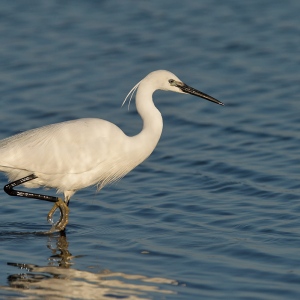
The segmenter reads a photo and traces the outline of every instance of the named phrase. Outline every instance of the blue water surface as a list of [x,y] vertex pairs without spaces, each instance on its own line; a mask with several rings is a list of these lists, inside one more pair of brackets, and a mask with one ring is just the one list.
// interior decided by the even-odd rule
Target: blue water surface
[[[186,83],[224,102],[224,107],[190,96],[159,91],[154,94],[154,101],[164,117],[164,131],[156,150],[148,159],[119,182],[98,192],[93,186],[80,191],[71,199],[69,224],[65,234],[44,234],[51,227],[45,220],[51,204],[37,200],[13,197],[0,192],[0,299],[7,299],[300,299],[300,182],[300,137],[300,83],[300,23],[299,18],[300,2],[296,0],[279,1],[259,0],[244,2],[235,0],[223,1],[156,1],[103,1],[87,0],[65,1],[3,0],[0,5],[0,139],[47,124],[85,117],[99,117],[115,123],[129,135],[137,134],[143,126],[133,102],[129,111],[120,105],[131,88],[147,74],[156,69],[169,69]],[[8,180],[1,174],[0,183],[3,187]],[[54,196],[55,191],[39,191]]]

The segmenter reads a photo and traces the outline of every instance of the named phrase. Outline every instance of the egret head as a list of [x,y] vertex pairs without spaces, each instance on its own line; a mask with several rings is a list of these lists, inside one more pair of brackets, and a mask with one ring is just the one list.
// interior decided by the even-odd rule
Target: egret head
[[147,75],[145,79],[151,81],[155,85],[156,89],[171,91],[179,93],[190,94],[210,101],[220,105],[224,105],[222,102],[204,93],[189,86],[180,80],[177,76],[170,72],[165,70],[159,70],[157,71],[152,72],[148,75]]
[[121,105],[123,106],[129,97],[128,108],[129,109],[131,100],[135,91],[140,87],[146,87],[142,90],[152,94],[156,90],[160,90],[171,91],[179,93],[190,94],[210,101],[220,105],[224,105],[222,102],[204,93],[189,86],[183,82],[174,74],[168,71],[164,70],[158,70],[150,73],[143,79],[134,86],[130,91]]

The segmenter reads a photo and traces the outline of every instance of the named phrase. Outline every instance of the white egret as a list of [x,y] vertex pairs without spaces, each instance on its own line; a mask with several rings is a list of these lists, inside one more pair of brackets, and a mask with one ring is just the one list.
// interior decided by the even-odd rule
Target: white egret
[[[192,94],[223,106],[223,103],[212,97],[188,86],[172,73],[164,70],[158,70],[149,74],[131,89],[123,103],[136,92],[136,108],[143,121],[143,127],[140,133],[132,137],[125,135],[123,131],[114,124],[104,120],[95,118],[86,118],[49,125],[39,128],[26,131],[0,141],[0,170],[8,176],[10,183],[3,188],[9,195],[25,197],[55,202],[48,215],[48,221],[52,219],[55,210],[59,207],[61,214],[60,220],[52,227],[52,231],[62,231],[68,223],[69,200],[76,191],[92,185],[98,185],[98,189],[121,178],[146,159],[154,150],[161,136],[163,125],[162,115],[153,103],[152,94],[157,90],[163,90],[186,94]],[[21,184],[28,188],[42,187],[53,188],[64,193],[64,202],[61,198],[15,190],[14,187]]]

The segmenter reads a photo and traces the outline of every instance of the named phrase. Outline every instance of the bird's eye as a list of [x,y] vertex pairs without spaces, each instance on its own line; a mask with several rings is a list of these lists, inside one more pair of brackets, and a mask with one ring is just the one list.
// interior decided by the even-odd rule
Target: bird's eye
[[169,82],[171,86],[176,86],[176,81],[173,79],[169,79]]

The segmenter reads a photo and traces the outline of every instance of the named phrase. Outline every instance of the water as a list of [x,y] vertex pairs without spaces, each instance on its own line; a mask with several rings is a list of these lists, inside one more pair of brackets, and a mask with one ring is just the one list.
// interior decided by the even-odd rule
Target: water
[[[118,108],[130,89],[149,72],[158,69],[168,69],[188,84],[225,102],[224,108],[194,97],[161,92],[154,93],[155,101],[164,116],[164,130],[160,143],[151,157],[118,183],[97,193],[92,187],[79,192],[71,199],[70,221],[65,236],[42,234],[52,226],[46,223],[46,215],[52,204],[36,200],[13,198],[1,192],[0,229],[0,299],[270,299],[300,299],[300,255],[299,148],[300,144],[299,25],[299,1],[276,2],[265,0],[246,2],[236,1],[125,1],[18,1],[2,1],[0,15],[0,91],[1,97],[0,138],[43,125],[83,117],[101,117],[116,123],[128,134],[136,134],[142,126],[133,104],[130,110]],[[0,179],[2,187],[7,181],[3,175]]]

